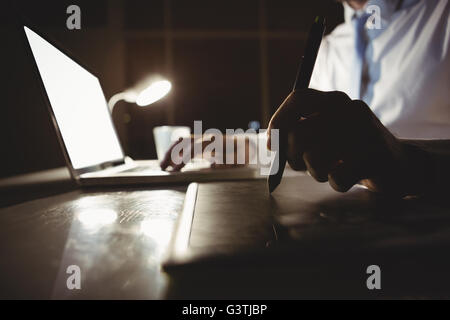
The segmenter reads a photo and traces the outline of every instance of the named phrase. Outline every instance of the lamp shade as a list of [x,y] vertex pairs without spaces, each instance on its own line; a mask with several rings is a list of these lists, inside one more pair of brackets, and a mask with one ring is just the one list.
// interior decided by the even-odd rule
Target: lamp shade
[[139,92],[136,98],[136,104],[140,106],[146,106],[151,104],[159,100],[165,96],[171,90],[172,84],[167,80],[160,80],[150,84],[148,87]]
[[135,103],[142,107],[147,106],[159,100],[165,96],[169,93],[172,87],[170,81],[160,78],[150,77],[141,81],[134,86],[122,92],[117,93],[110,98],[108,104],[111,111],[113,110],[114,106],[118,101],[123,100],[130,103]]

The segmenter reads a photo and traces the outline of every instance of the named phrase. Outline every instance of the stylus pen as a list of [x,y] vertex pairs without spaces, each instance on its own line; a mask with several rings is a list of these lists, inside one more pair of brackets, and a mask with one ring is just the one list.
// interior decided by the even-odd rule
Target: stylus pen
[[[324,17],[317,16],[312,25],[308,37],[303,57],[297,72],[296,79],[294,84],[293,91],[308,87],[314,67],[318,52],[325,29],[325,21]],[[286,150],[287,136],[280,134],[279,149],[276,154],[270,170],[270,174],[267,181],[268,183],[269,192],[272,193],[280,183],[282,178],[287,159]],[[273,175],[273,169],[278,162],[278,171]]]

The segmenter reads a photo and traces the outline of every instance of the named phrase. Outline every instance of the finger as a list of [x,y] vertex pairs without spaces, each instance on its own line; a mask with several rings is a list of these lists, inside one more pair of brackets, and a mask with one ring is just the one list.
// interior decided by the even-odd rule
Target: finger
[[[203,153],[205,149],[213,140],[202,139],[191,139],[189,145],[185,148],[181,149],[179,153],[180,157],[176,163],[172,160],[173,164],[172,167],[172,171],[179,171],[189,162],[195,157],[200,156],[204,159]],[[172,155],[172,159],[177,156],[178,155]]]
[[345,192],[347,191],[362,178],[361,170],[361,166],[354,162],[348,161],[343,161],[341,160],[335,168],[329,173],[328,178],[330,186],[335,190],[341,192]]
[[291,168],[296,171],[306,171],[306,165],[303,160],[303,153],[298,152],[294,153],[288,153],[288,155],[287,160]]
[[286,149],[288,162],[292,169],[299,171],[306,171],[306,166],[303,160],[303,155],[305,148],[306,143],[305,138],[310,135],[308,131],[312,130],[306,120],[301,120],[295,128],[295,129],[289,132],[287,139],[287,147]]
[[290,128],[296,124],[297,120],[302,117],[306,118],[316,113],[321,113],[330,108],[330,105],[338,103],[337,99],[341,100],[343,95],[348,98],[344,93],[334,92],[325,92],[312,89],[300,89],[290,93],[271,118],[269,124],[268,129],[283,128]]
[[312,151],[307,151],[303,153],[303,160],[309,173],[310,173],[313,178],[319,182],[324,182],[328,181],[329,172],[333,170],[336,166],[338,162],[337,157],[328,149],[322,150],[316,149]]
[[174,172],[177,172],[181,170],[186,164],[186,162],[185,161],[181,161],[179,164],[175,165],[172,166],[172,170],[170,171]]
[[175,143],[169,150],[166,154],[167,159],[166,163],[172,167],[172,171],[178,171],[182,169],[186,163],[187,163],[192,159],[194,151],[194,147],[193,146],[194,142],[194,138],[182,138]]
[[312,116],[312,117],[298,121],[297,126],[289,132],[287,140],[287,158],[290,165],[294,170],[306,170],[306,166],[303,159],[303,153],[308,150],[322,144],[326,140],[324,136],[326,132],[326,123],[324,117],[318,116]]
[[177,142],[173,143],[167,152],[166,152],[164,157],[160,164],[161,169],[164,170],[168,168],[169,166],[173,166],[174,164],[172,160],[172,151],[175,147],[176,146],[184,140],[182,139],[184,138],[180,137]]
[[319,145],[324,143],[329,139],[328,128],[328,121],[326,117],[319,115],[315,115],[298,121],[295,127],[290,130],[288,134],[288,151],[298,151],[303,152],[309,149],[314,148]]
[[245,164],[222,164],[212,163],[211,166],[212,168],[219,169],[232,168],[236,168],[245,167]]
[[350,101],[350,99],[345,93],[336,91],[334,92],[324,92],[311,89],[303,89],[291,92],[272,117],[269,123],[267,133],[268,136],[267,145],[270,150],[270,144],[271,130],[273,129],[288,130],[294,126],[301,117],[309,117],[314,114],[319,113],[323,113],[329,110],[333,110],[332,105],[343,105],[347,100]]
[[[172,151],[172,157],[171,155],[172,161],[172,171],[175,172],[179,171],[193,158],[194,150],[192,140],[190,140],[191,143],[185,148],[183,148],[179,151],[177,155]],[[178,157],[176,162],[175,160],[174,162],[174,157]]]

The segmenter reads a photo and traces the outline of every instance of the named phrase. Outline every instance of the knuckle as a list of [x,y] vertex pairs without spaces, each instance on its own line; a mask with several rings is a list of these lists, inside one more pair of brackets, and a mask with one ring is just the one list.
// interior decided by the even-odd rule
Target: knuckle
[[309,174],[318,182],[325,182],[323,181],[322,181],[320,176],[319,176],[315,170],[310,167],[308,169]]
[[329,97],[333,100],[337,102],[343,103],[350,102],[351,100],[349,96],[345,93],[341,91],[332,91],[330,92],[329,93]]
[[327,182],[328,180],[328,175],[324,173],[320,173],[316,171],[316,175],[315,179],[319,182]]
[[316,181],[320,182],[324,182],[328,181],[328,174],[327,174],[323,172],[319,168],[315,167],[314,168],[314,163],[311,167],[311,164],[308,169],[309,173],[310,171],[311,176],[313,176]]
[[315,156],[308,152],[305,152],[303,158],[309,172],[313,178],[319,182],[324,182],[328,181],[328,173],[324,166],[321,162],[317,156],[318,155]]
[[301,159],[296,160],[292,158],[287,160],[291,168],[296,171],[305,171],[306,169],[306,167],[303,161],[299,160]]
[[328,177],[329,184],[335,191],[343,193],[349,190],[350,189],[342,184],[338,183],[332,173]]

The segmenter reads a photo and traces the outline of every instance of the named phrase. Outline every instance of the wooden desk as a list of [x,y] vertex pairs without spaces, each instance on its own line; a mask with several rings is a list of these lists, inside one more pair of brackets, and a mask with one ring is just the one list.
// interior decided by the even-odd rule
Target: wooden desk
[[[168,282],[167,275],[161,271],[160,262],[164,255],[172,233],[173,226],[182,207],[186,186],[170,186],[172,187],[111,189],[103,190],[83,190],[75,188],[68,192],[47,196],[13,205],[0,209],[0,298],[48,298],[143,299],[154,299],[164,297]],[[32,198],[36,198],[36,192],[48,188],[57,189],[68,184],[62,172],[41,172],[42,183],[39,183],[39,175],[21,177],[17,180],[9,179],[0,184],[3,198],[7,195],[25,193]],[[70,265],[80,266],[82,290],[67,290],[66,281],[69,276],[66,271]],[[18,184],[24,183],[23,190]]]
[[[222,269],[185,271],[170,276],[162,270],[160,264],[166,252],[175,222],[181,210],[187,186],[83,190],[73,187],[68,191],[62,187],[62,193],[42,196],[35,194],[36,189],[45,189],[48,183],[56,190],[62,185],[70,184],[65,178],[41,182],[34,175],[32,189],[14,184],[8,189],[8,183],[0,183],[0,194],[16,194],[24,190],[31,200],[4,206],[0,211],[0,298],[109,299],[213,298],[387,297],[365,289],[365,266],[374,263],[384,263],[383,288],[388,289],[392,279],[402,288],[389,292],[396,297],[450,296],[448,270],[450,266],[447,250],[450,246],[450,213],[448,202],[439,203],[434,200],[391,201],[385,200],[374,202],[375,207],[365,211],[360,206],[358,189],[344,195],[330,191],[326,184],[314,183],[311,178],[287,170],[285,178],[274,196],[274,213],[283,221],[294,226],[289,232],[298,232],[309,242],[311,249],[323,247],[345,237],[361,234],[359,224],[369,238],[378,239],[381,245],[388,245],[394,234],[394,259],[373,261],[372,256],[364,257],[347,255],[348,263],[309,260],[304,264],[305,258],[287,268],[267,268],[256,262],[234,269],[226,263]],[[67,268],[72,265],[80,266],[81,273],[81,290],[68,290],[66,283],[68,277]],[[381,222],[388,225],[382,233],[377,227]],[[383,213],[371,220],[377,210]],[[415,254],[417,248],[424,248],[420,254]],[[314,193],[318,198],[312,202]]]
[[62,167],[53,169],[0,179],[0,208],[3,207],[35,199],[76,189],[76,184],[71,179],[69,171],[66,167]]

